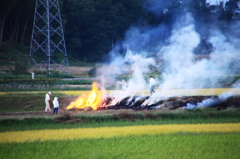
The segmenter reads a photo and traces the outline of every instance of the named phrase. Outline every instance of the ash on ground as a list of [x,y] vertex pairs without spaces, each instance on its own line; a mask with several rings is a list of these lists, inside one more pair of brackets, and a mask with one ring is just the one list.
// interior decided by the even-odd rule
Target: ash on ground
[[[113,109],[132,109],[136,110],[153,109],[167,109],[171,110],[180,109],[186,109],[207,108],[215,108],[218,110],[223,110],[229,108],[227,107],[240,108],[240,96],[223,97],[219,96],[182,96],[178,97],[158,98],[152,98],[149,96],[129,96],[119,101],[115,104],[111,106],[111,102],[114,98],[108,97],[104,100],[103,106],[98,108],[98,110]],[[104,105],[109,105],[107,106]]]

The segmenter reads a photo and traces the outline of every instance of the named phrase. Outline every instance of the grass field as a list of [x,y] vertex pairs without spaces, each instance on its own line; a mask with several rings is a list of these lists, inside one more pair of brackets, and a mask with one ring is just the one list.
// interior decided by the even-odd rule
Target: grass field
[[[66,159],[70,158],[77,159],[114,159],[112,158],[121,159],[125,158],[140,159],[178,158],[187,159],[197,158],[202,159],[210,159],[214,158],[221,159],[236,159],[240,158],[240,120],[239,109],[232,109],[221,111],[217,111],[213,109],[200,109],[196,110],[178,110],[170,112],[149,111],[135,112],[129,110],[130,114],[125,114],[133,117],[124,119],[118,118],[119,112],[114,112],[115,114],[109,114],[109,112],[101,113],[105,111],[87,112],[72,116],[68,118],[81,122],[56,122],[57,118],[62,116],[36,117],[17,119],[0,119],[0,159],[30,159],[34,158],[43,159],[47,158]],[[46,92],[21,92],[5,93],[0,93],[1,103],[1,107],[0,112],[17,111],[40,110],[42,99]],[[52,93],[60,98],[67,95],[80,95],[82,91],[57,91]],[[203,89],[201,93],[218,94],[229,91],[229,89],[218,89],[214,90],[208,89]],[[4,104],[8,103],[9,108],[4,108]],[[235,89],[235,94],[238,94],[239,89]],[[174,90],[178,93],[185,93],[183,92]]]
[[[222,116],[222,118],[208,119],[204,121],[207,124],[187,124],[193,122],[204,122],[200,119],[178,120],[171,119],[164,121],[156,121],[152,120],[144,121],[115,121],[110,122],[104,121],[96,123],[89,123],[79,129],[81,123],[77,124],[59,124],[56,128],[52,127],[48,127],[48,122],[40,124],[41,128],[37,131],[35,126],[31,127],[38,119],[36,118],[33,122],[29,119],[25,121],[20,119],[19,122],[12,120],[4,120],[0,125],[8,125],[8,127],[14,127],[20,123],[19,127],[24,128],[20,131],[13,130],[9,131],[5,130],[0,133],[0,150],[1,158],[12,159],[38,158],[77,158],[83,159],[88,158],[92,159],[99,158],[132,158],[137,159],[154,158],[198,158],[205,159],[214,158],[223,159],[227,158],[232,159],[238,159],[240,156],[240,125],[239,118],[234,118],[236,123],[229,123],[231,118]],[[30,127],[30,130],[26,130],[26,125]],[[226,122],[221,124],[222,120]],[[134,125],[137,123],[143,125]],[[210,123],[214,121],[215,123]]]
[[[1,158],[12,159],[49,158],[64,159],[68,158],[85,159],[107,158],[111,159],[115,158],[126,159],[124,158],[143,159],[150,158],[154,159],[163,158],[173,159],[178,158],[189,159],[196,158],[207,159],[211,158],[224,159],[238,159],[240,156],[240,143],[239,145],[240,137],[240,133],[233,133],[229,134],[223,133],[207,134],[201,133],[193,134],[181,132],[181,133],[162,135],[147,135],[129,136],[106,138],[75,139],[48,141],[40,141],[17,143],[0,143],[0,150]],[[71,136],[70,132],[68,135]]]

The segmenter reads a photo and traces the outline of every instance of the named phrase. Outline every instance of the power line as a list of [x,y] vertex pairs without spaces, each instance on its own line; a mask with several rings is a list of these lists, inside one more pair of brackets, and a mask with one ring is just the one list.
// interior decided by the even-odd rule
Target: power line
[[[33,70],[58,70],[63,73],[68,73],[68,61],[63,30],[62,26],[62,22],[58,0],[36,0],[33,27],[31,43],[30,49],[29,62],[36,66]],[[57,64],[52,57],[60,59],[61,62]],[[39,60],[40,61],[36,61],[36,59]],[[42,68],[45,67],[45,69]]]

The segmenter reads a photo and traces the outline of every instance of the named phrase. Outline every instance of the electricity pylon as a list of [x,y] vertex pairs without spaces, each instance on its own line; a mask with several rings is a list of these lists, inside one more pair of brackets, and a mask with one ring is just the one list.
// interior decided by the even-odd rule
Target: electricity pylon
[[[32,35],[29,59],[30,65],[33,61],[33,65],[36,66],[34,70],[58,70],[64,73],[68,73],[68,62],[66,49],[64,36],[63,32],[61,16],[60,11],[59,4],[58,0],[36,0],[33,28]],[[57,64],[53,58],[59,58],[61,62]],[[45,66],[45,69],[41,68]]]

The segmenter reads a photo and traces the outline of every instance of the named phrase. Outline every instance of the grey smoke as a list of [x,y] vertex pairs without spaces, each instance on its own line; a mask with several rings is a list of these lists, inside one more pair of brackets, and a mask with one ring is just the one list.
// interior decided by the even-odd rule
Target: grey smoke
[[202,102],[195,104],[197,105],[189,103],[188,102],[187,106],[186,106],[181,109],[191,109],[200,108],[204,108],[212,106],[214,104],[218,103],[219,101],[213,98],[208,98],[210,99],[203,100]]
[[173,30],[173,34],[169,40],[169,45],[163,47],[159,52],[159,56],[163,56],[165,63],[165,67],[163,75],[163,81],[160,87],[162,89],[167,89],[172,88],[179,89],[200,88],[204,88],[208,87],[213,88],[220,85],[219,81],[222,81],[226,78],[230,78],[232,77],[224,76],[230,72],[231,66],[233,60],[239,57],[239,50],[234,47],[234,43],[228,42],[225,36],[220,32],[216,30],[212,30],[212,34],[209,38],[209,42],[213,44],[215,50],[211,54],[209,59],[204,59],[197,61],[193,60],[194,56],[194,50],[198,45],[200,41],[200,36],[195,30],[194,25],[194,21],[191,16],[191,14],[186,14],[186,16],[181,20],[185,20],[184,25],[180,26]]
[[206,108],[212,106],[216,104],[221,103],[225,101],[230,97],[232,96],[232,93],[230,92],[225,92],[225,93],[218,95],[217,98],[213,97],[203,100],[203,101],[196,104],[193,104],[189,103],[184,107],[181,108],[183,109],[191,109],[202,108]]
[[[222,81],[228,79],[229,81],[233,80],[231,76],[225,76],[230,72],[239,68],[239,66],[235,61],[240,58],[239,43],[239,34],[234,35],[235,31],[233,30],[223,33],[219,30],[212,28],[208,31],[208,35],[206,40],[212,44],[214,49],[208,58],[206,58],[195,60],[194,51],[201,41],[201,35],[195,30],[195,22],[191,14],[186,12],[184,15],[175,22],[174,27],[167,41],[167,45],[163,45],[159,37],[163,28],[162,24],[156,27],[148,27],[144,28],[132,27],[127,31],[124,41],[116,45],[114,49],[110,53],[109,63],[103,65],[98,71],[99,78],[105,87],[114,85],[119,82],[117,79],[120,75],[131,74],[131,78],[127,81],[126,88],[120,94],[111,94],[120,98],[136,94],[137,91],[148,89],[148,80],[144,79],[144,75],[150,72],[149,67],[152,65],[157,67],[162,73],[162,78],[158,85],[157,93],[153,95],[150,99],[155,97],[159,98],[167,95],[166,90],[174,89],[207,88],[215,88],[222,87]],[[162,63],[157,63],[156,58],[165,61]],[[239,81],[233,87],[239,86]],[[167,3],[163,8],[167,7]]]

